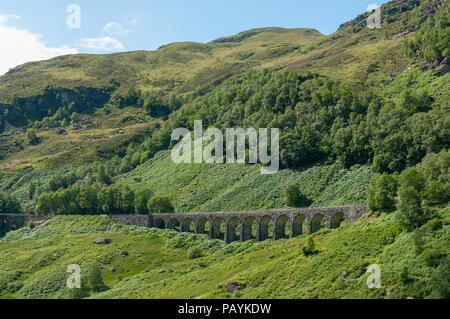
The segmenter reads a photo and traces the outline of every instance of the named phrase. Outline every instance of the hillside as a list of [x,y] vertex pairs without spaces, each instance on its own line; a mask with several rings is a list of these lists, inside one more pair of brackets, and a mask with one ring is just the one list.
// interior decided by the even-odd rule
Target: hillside
[[[312,29],[260,28],[204,43],[182,42],[165,45],[154,51],[141,51],[102,55],[76,54],[18,66],[0,78],[0,214],[19,213],[56,216],[42,225],[31,224],[0,239],[0,298],[408,298],[449,298],[450,150],[449,0],[394,0],[382,6],[383,19],[380,29],[367,29],[367,12],[341,25],[337,31],[327,37]],[[372,211],[356,224],[278,241],[234,243],[226,246],[218,240],[207,240],[206,236],[113,224],[107,215],[233,211],[364,204]],[[196,120],[202,120],[203,128],[278,128],[280,133],[280,169],[275,175],[260,175],[261,164],[250,164],[247,152],[245,164],[175,164],[171,158],[171,132],[180,127],[193,131]],[[80,264],[91,288],[73,292],[64,288],[67,264]],[[372,263],[382,267],[382,289],[368,289],[366,269]],[[110,237],[113,243],[101,247],[91,243],[96,237]],[[105,283],[97,285],[91,279],[100,275]]]
[[[105,286],[96,291],[82,291],[78,297],[109,298],[293,298],[420,298],[439,297],[445,284],[439,280],[449,269],[436,267],[436,251],[444,252],[450,244],[449,228],[450,212],[449,207],[440,211],[439,218],[432,221],[413,233],[402,233],[392,221],[392,215],[368,216],[351,227],[347,225],[335,230],[321,230],[313,235],[319,253],[308,257],[303,255],[301,249],[308,235],[277,241],[234,243],[226,246],[219,240],[209,241],[206,236],[125,226],[113,225],[107,216],[87,217],[58,217],[32,230],[26,228],[10,233],[0,241],[0,295],[4,298],[73,298],[68,289],[64,287],[67,264],[79,264],[82,268],[82,282],[87,279],[87,273],[92,265],[99,265]],[[379,264],[382,270],[382,289],[369,289],[366,284],[368,264]],[[100,236],[111,238],[112,244],[104,246],[92,245],[92,240]],[[202,250],[202,256],[192,259],[188,258],[190,252],[196,247]],[[416,245],[413,237],[422,233],[427,244]],[[121,256],[123,251],[129,252],[125,258]]]

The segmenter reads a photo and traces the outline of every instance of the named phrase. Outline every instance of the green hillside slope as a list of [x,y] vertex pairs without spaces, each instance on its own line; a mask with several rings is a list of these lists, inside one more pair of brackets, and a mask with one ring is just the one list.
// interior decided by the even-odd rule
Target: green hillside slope
[[[413,233],[402,233],[392,219],[393,215],[367,216],[353,226],[343,226],[336,230],[321,230],[313,235],[318,253],[305,257],[302,251],[307,235],[278,241],[235,243],[226,246],[219,240],[211,241],[201,235],[114,225],[107,216],[87,217],[57,217],[32,230],[26,228],[10,233],[0,241],[0,294],[5,298],[75,298],[65,286],[67,276],[66,269],[68,264],[79,264],[82,269],[82,282],[87,284],[91,267],[100,267],[104,287],[79,292],[78,297],[115,298],[309,298],[407,298],[445,297],[449,287],[440,281],[448,275],[448,268],[439,263],[450,243],[450,208],[440,210],[438,217]],[[369,274],[365,272],[370,264],[378,264],[381,268],[381,289],[369,289],[366,284]],[[110,238],[113,242],[108,245],[93,245],[92,240],[100,236]],[[201,255],[193,259],[188,258],[194,248],[201,249]],[[424,244],[417,244],[414,237],[420,233],[424,237]],[[125,258],[120,255],[125,251],[129,253]]]
[[[103,55],[72,55],[18,66],[0,78],[0,213],[22,213],[56,216],[41,226],[31,224],[0,239],[0,298],[408,298],[449,298],[450,148],[449,0],[393,0],[382,6],[383,18],[381,29],[366,28],[367,13],[363,13],[327,37],[312,29],[267,28],[250,30],[206,43],[185,42],[168,44],[152,52],[142,51]],[[355,224],[274,242],[270,241],[225,244],[200,235],[117,225],[105,215],[151,213],[162,208],[150,205],[156,197],[165,211],[190,212],[239,211],[305,206],[334,206],[367,203],[371,212]],[[192,130],[195,120],[203,120],[203,128],[280,128],[280,170],[274,175],[260,175],[261,164],[175,164],[170,157],[172,130],[181,127]],[[81,264],[87,289],[69,290],[65,289],[66,268],[68,264]],[[382,266],[382,289],[369,289],[366,283],[370,263]],[[93,245],[93,239],[103,236],[113,240],[110,245]],[[317,251],[311,248],[313,238]]]

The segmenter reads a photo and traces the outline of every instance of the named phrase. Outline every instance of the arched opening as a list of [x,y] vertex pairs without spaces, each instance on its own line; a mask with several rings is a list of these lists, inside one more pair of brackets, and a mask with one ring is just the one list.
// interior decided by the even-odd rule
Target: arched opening
[[337,212],[339,213],[334,214],[332,218],[331,217],[330,228],[332,229],[336,229],[342,226],[347,225],[348,225],[348,220],[345,214],[341,212]]
[[308,232],[308,226],[306,217],[304,215],[300,214],[295,217],[293,222],[292,233],[291,235],[292,237],[293,238]]
[[201,219],[197,221],[197,223],[196,228],[197,226],[196,233],[199,234],[205,234],[209,235],[210,231],[210,223],[207,218],[201,218]]
[[256,235],[257,227],[256,219],[253,217],[249,217],[245,219],[243,225],[244,229],[243,234],[243,241],[247,241],[252,239],[256,239]]
[[326,219],[324,215],[320,214],[315,214],[311,222],[311,233],[313,233],[317,231],[321,228],[325,227],[325,223]]
[[260,226],[259,241],[263,241],[269,238],[272,238],[273,236],[273,225],[272,218],[269,216],[265,216],[261,219],[260,223],[262,224]]
[[165,229],[165,221],[163,219],[159,218],[155,220],[154,223],[154,227],[156,228]]
[[278,240],[276,239],[289,238],[290,236],[290,221],[288,217],[289,216],[281,215],[281,216],[280,215],[276,221],[275,234],[275,235],[274,239]]
[[171,229],[178,231],[180,231],[180,223],[178,219],[174,218],[169,221],[169,223],[168,228]]
[[239,219],[235,217],[234,217],[229,220],[228,219],[227,228],[227,235],[226,242],[229,243],[240,240],[240,235],[241,223]]
[[189,218],[188,218],[184,220],[183,219],[182,226],[182,231],[185,232],[195,232],[195,228],[193,220]]
[[225,240],[224,236],[225,232],[225,222],[223,218],[219,217],[218,217],[214,219],[212,225],[212,239],[220,239]]

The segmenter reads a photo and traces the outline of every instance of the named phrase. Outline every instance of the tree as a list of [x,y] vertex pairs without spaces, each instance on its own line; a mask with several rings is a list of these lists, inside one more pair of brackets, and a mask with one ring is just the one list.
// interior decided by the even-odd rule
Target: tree
[[146,214],[149,212],[147,206],[147,204],[152,197],[153,197],[153,193],[148,189],[141,189],[136,193],[134,201],[134,206],[136,214]]
[[445,189],[443,184],[440,183],[435,181],[431,181],[426,187],[423,194],[424,200],[424,202],[428,205],[432,205],[439,204],[447,202],[450,198],[450,194],[449,194],[448,190]]
[[399,183],[400,187],[410,187],[414,188],[417,192],[419,195],[424,189],[426,184],[426,180],[422,173],[417,169],[415,168],[411,168],[402,172],[399,177]]
[[118,208],[117,205],[117,199],[119,195],[114,187],[110,187],[104,186],[98,193],[98,200],[99,206],[104,213],[117,213]]
[[53,194],[49,193],[44,193],[39,196],[37,203],[34,210],[37,215],[44,216],[54,214],[55,210],[55,204],[53,198]]
[[171,203],[169,199],[165,197],[157,195],[153,197],[149,200],[147,204],[147,208],[150,214],[166,213],[170,213],[174,212],[174,208]]
[[135,210],[134,203],[135,195],[134,193],[128,185],[120,185],[119,188],[120,197],[119,198],[120,202],[119,207],[120,207],[120,211],[125,214],[132,214]]
[[418,191],[414,188],[410,186],[404,186],[399,189],[398,193],[397,214],[396,216],[399,223],[407,229],[411,231],[421,226],[426,222],[427,218],[427,214],[421,206],[421,200]]
[[79,204],[80,208],[83,213],[88,214],[96,213],[98,208],[97,191],[93,187],[89,186],[86,186],[81,188],[78,194],[77,200]]
[[20,213],[21,211],[21,207],[19,201],[14,197],[8,194],[3,194],[5,193],[0,192],[0,213],[13,214]]
[[30,145],[34,145],[39,143],[39,138],[37,136],[35,129],[31,128],[26,131],[26,143]]
[[86,283],[89,288],[96,292],[99,291],[105,286],[103,280],[100,268],[97,264],[93,264],[89,265],[88,270],[86,276]]
[[285,184],[283,188],[283,191],[287,205],[290,207],[297,207],[308,206],[309,202],[307,198],[301,193],[299,184],[295,181],[293,181]]

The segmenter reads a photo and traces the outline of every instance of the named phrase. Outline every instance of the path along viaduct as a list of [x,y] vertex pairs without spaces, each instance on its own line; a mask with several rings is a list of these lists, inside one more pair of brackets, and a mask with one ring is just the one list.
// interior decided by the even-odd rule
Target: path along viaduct
[[[358,205],[356,206],[347,206],[316,208],[302,208],[246,212],[226,212],[208,213],[174,214],[130,215],[110,215],[111,219],[116,223],[151,228],[173,229],[182,232],[189,232],[209,235],[210,239],[221,239],[228,243],[253,239],[261,241],[271,238],[275,240],[295,237],[305,233],[313,233],[324,227],[331,229],[339,227],[345,219],[350,225],[354,223],[369,211],[366,205]],[[20,228],[32,221],[45,221],[51,218],[31,215],[0,215],[0,233]]]

